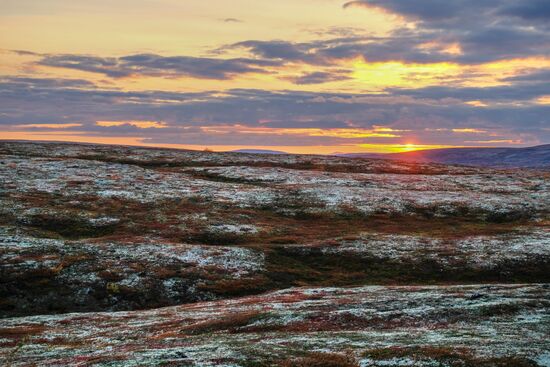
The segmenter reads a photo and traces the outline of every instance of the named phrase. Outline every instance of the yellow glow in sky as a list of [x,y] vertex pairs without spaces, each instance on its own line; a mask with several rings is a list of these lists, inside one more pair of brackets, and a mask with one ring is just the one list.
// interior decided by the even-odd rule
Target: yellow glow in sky
[[337,128],[329,128],[325,129],[315,128],[277,128],[255,127],[250,127],[239,125],[233,125],[231,126],[217,126],[201,127],[202,131],[214,134],[225,134],[230,133],[249,134],[272,135],[293,135],[300,136],[323,137],[333,137],[347,139],[365,138],[369,137],[384,138],[394,138],[400,136],[389,132],[396,131],[390,128],[376,127],[373,129],[361,129],[351,128],[347,129]]
[[[383,35],[398,25],[395,19],[375,11],[363,12],[347,11],[341,8],[342,0],[287,0],[269,1],[247,0],[210,0],[206,1],[192,0],[100,0],[86,1],[64,0],[2,0],[0,4],[0,32],[3,49],[26,49],[38,52],[124,55],[135,52],[159,52],[163,54],[179,54],[198,55],[224,44],[235,43],[247,39],[288,39],[303,41],[318,38],[317,33],[332,28],[344,27],[361,29],[366,33]],[[235,18],[238,22],[225,22],[229,18]]]
[[353,64],[354,70],[353,77],[360,82],[366,87],[376,88],[387,87],[419,87],[437,84],[443,77],[447,78],[458,75],[460,71],[460,67],[456,64],[446,63],[422,64],[408,64],[401,62],[379,62],[371,63],[363,61],[357,61]]
[[420,150],[435,149],[451,148],[457,146],[445,145],[425,145],[419,144],[408,143],[404,144],[396,144],[382,145],[384,146],[369,144],[363,144],[359,146],[368,151],[372,149],[376,152],[391,153],[400,153],[416,151]]
[[194,150],[229,151],[241,149],[264,149],[277,150],[289,153],[300,154],[322,154],[345,153],[395,153],[429,149],[435,149],[453,147],[449,145],[427,145],[405,144],[357,144],[341,145],[287,146],[284,145],[278,146],[236,145],[210,145],[176,144],[149,144],[139,137],[98,137],[82,135],[70,133],[63,134],[18,132],[2,132],[2,139],[17,140],[74,142],[85,143],[110,144],[115,144],[137,146],[162,147]]

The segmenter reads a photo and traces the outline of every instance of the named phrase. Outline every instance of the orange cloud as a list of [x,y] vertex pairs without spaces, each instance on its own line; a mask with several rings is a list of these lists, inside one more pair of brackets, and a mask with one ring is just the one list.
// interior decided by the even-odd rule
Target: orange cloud
[[486,144],[500,144],[504,143],[509,144],[522,144],[524,143],[520,140],[504,139],[502,140],[487,140],[469,141],[465,141],[465,143],[469,143]]
[[476,107],[487,107],[489,106],[485,103],[481,101],[477,100],[471,100],[473,101],[464,102],[467,104]]
[[428,42],[421,44],[418,48],[422,50],[436,51],[444,53],[451,55],[459,55],[463,54],[462,48],[459,43],[445,43],[434,41],[432,42]]
[[333,128],[329,129],[313,128],[279,128],[257,127],[248,127],[241,125],[230,125],[224,126],[200,127],[204,133],[226,134],[230,133],[249,134],[288,135],[293,135],[315,137],[332,137],[345,139],[366,138],[396,138],[401,136],[394,133],[400,131],[386,127],[376,126],[372,129],[348,128]]
[[550,105],[550,95],[544,95],[546,96],[542,96],[536,99],[536,103],[546,105]]
[[69,123],[67,124],[29,124],[15,125],[16,127],[21,128],[35,128],[54,129],[62,129],[82,126],[82,124],[74,123]]
[[475,134],[484,134],[488,132],[485,130],[473,128],[458,128],[456,129],[452,129],[452,132],[456,133]]
[[443,128],[425,128],[424,131],[429,132],[444,132],[449,131],[449,129]]
[[151,128],[158,128],[156,129],[166,128],[165,122],[149,121],[97,121],[96,124],[97,126],[108,127],[118,126],[129,125],[142,129]]

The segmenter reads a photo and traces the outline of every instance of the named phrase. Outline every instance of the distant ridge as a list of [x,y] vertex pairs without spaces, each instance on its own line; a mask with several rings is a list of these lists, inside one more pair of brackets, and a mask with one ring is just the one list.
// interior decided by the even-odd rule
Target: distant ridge
[[[399,160],[404,161],[449,164],[501,168],[533,168],[550,170],[550,144],[525,148],[453,148],[422,150],[400,153],[343,153],[337,152],[327,155],[348,158],[383,159]],[[15,142],[31,144],[49,143],[53,144],[74,145],[122,146],[154,150],[175,150],[185,151],[189,149],[146,146],[139,146],[77,142],[45,140],[41,141],[35,140],[0,139],[0,142]],[[259,154],[276,155],[295,155],[295,154],[277,150],[259,149],[240,149],[225,152],[228,153]]]
[[229,152],[235,153],[239,153],[256,154],[272,154],[276,155],[285,154],[289,154],[289,153],[282,151],[272,150],[252,149],[242,149],[238,150],[234,150]]
[[360,158],[375,158],[392,159],[405,161],[424,162],[478,166],[510,168],[550,168],[550,144],[524,148],[455,148],[424,150],[402,153],[380,154],[352,154],[338,155],[341,156]]

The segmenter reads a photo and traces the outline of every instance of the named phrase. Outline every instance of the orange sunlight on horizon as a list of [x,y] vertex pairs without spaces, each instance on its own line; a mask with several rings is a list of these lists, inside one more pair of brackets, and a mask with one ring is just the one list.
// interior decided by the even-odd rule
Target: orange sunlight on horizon
[[115,145],[120,145],[167,148],[194,150],[200,151],[207,150],[218,152],[246,149],[247,150],[273,150],[280,151],[292,154],[313,154],[328,155],[338,153],[346,154],[351,153],[397,153],[431,149],[454,148],[462,146],[442,145],[427,145],[406,143],[400,144],[356,144],[317,146],[293,146],[237,145],[211,145],[189,144],[175,144],[147,143],[143,138],[137,137],[104,137],[70,134],[63,134],[52,132],[39,133],[25,132],[7,132],[2,134],[0,140],[20,140],[81,143]]

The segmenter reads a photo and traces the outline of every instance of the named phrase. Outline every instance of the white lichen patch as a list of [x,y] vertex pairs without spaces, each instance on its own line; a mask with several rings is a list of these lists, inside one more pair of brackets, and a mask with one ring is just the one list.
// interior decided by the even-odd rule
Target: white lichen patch
[[[62,146],[50,151],[40,145],[19,145],[7,144],[14,151],[21,152],[22,156],[0,156],[5,164],[0,165],[0,181],[4,183],[3,188],[7,193],[41,192],[72,197],[91,194],[105,198],[120,198],[148,203],[166,199],[199,197],[219,203],[231,203],[241,207],[276,206],[281,202],[281,193],[289,190],[327,205],[326,210],[337,211],[343,206],[350,206],[368,215],[374,213],[413,214],[418,211],[432,210],[435,216],[452,216],[465,212],[482,217],[536,216],[539,212],[547,212],[550,205],[550,182],[546,174],[533,171],[518,171],[514,173],[489,169],[449,167],[436,165],[389,162],[381,160],[355,160],[333,157],[276,156],[215,154],[199,152],[156,151],[136,148],[120,148],[92,146]],[[140,167],[139,162],[153,162],[157,160],[173,164],[181,160],[183,166],[200,166],[176,170],[159,170]],[[292,164],[326,167],[327,171],[315,169],[292,169],[284,167]],[[138,164],[113,163],[122,159]],[[97,161],[78,157],[97,157]],[[330,167],[338,167],[338,172],[331,172]],[[43,157],[26,158],[27,154]],[[344,167],[353,167],[349,174]],[[209,167],[200,167],[201,162]],[[259,163],[268,167],[258,167]],[[393,170],[399,173],[386,173]]]
[[[253,278],[265,271],[265,257],[262,252],[234,246],[230,247],[178,244],[150,241],[146,243],[133,243],[70,241],[34,238],[4,232],[0,239],[0,273],[5,284],[18,284],[17,293],[6,294],[5,300],[19,305],[22,311],[35,309],[40,310],[53,302],[69,309],[92,307],[107,309],[130,309],[138,306],[141,299],[151,303],[170,304],[215,299],[216,295],[203,288],[219,281],[236,281]],[[31,304],[19,295],[32,294]],[[156,294],[157,300],[148,300],[149,294]],[[35,286],[33,278],[43,282]]]
[[214,225],[209,226],[209,230],[215,232],[227,233],[242,234],[255,234],[259,232],[259,230],[256,226],[252,225],[248,225],[242,224],[238,225],[232,224],[220,224]]
[[[244,366],[246,362],[267,358],[284,360],[312,352],[352,352],[364,366],[384,366],[394,364],[430,366],[439,360],[417,353],[412,356],[398,356],[383,358],[363,357],[365,351],[389,348],[396,350],[436,348],[454,353],[466,353],[468,358],[525,358],[540,366],[545,366],[550,337],[549,288],[542,285],[474,285],[470,286],[390,287],[293,289],[252,297],[135,312],[74,314],[6,319],[0,321],[0,329],[34,330],[14,354],[12,336],[8,335],[0,340],[0,357],[9,355],[15,367],[30,363],[48,365],[68,364],[93,360],[125,366],[174,363],[208,366]],[[537,323],[517,317],[528,312],[541,315]],[[472,299],[470,294],[480,294],[484,297]],[[71,340],[70,349],[64,346]],[[85,354],[91,359],[81,360]]]
[[520,261],[535,258],[550,257],[550,231],[542,229],[540,230],[531,230],[527,233],[519,233],[490,236],[476,236],[464,238],[446,239],[407,235],[363,234],[360,239],[352,241],[343,240],[339,241],[337,246],[331,245],[325,247],[321,246],[321,251],[326,254],[355,254],[360,256],[399,260],[424,259],[437,260],[443,264],[462,260],[480,267],[490,267],[500,262],[511,261]]

